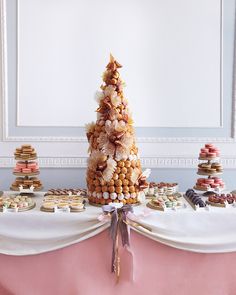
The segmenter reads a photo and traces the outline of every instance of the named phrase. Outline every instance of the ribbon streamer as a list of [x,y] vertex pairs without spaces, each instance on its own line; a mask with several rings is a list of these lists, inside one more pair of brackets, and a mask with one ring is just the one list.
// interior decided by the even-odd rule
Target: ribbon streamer
[[112,258],[111,271],[116,274],[117,282],[119,281],[120,273],[120,268],[119,245],[119,234],[120,234],[123,247],[127,247],[127,249],[130,245],[130,233],[129,226],[127,220],[127,216],[128,212],[133,213],[133,209],[131,205],[123,205],[122,207],[118,208],[114,205],[105,205],[102,207],[104,215],[110,215],[111,217],[110,235],[112,239],[113,243],[112,250]]

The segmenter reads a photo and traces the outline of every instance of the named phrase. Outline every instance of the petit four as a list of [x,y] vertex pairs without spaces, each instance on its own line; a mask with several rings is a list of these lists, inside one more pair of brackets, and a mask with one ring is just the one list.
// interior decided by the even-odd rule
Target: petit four
[[15,155],[15,159],[29,160],[33,158],[36,158],[37,156],[37,154],[35,150],[32,146],[28,144],[23,144],[25,145],[20,146],[22,147],[16,148],[14,155]]
[[205,144],[205,146],[200,150],[199,157],[200,159],[204,159],[204,160],[209,158],[212,159],[220,156],[220,150],[212,144]]
[[161,195],[173,195],[177,193],[178,191],[178,184],[176,183],[171,183],[159,182],[161,183],[150,182],[148,187],[145,191],[146,196]]
[[25,162],[19,161],[18,163],[17,161],[15,168],[13,170],[14,174],[37,174],[39,172],[39,168],[38,163],[34,161],[30,162]]
[[221,207],[225,207],[229,204],[234,204],[236,201],[236,194],[229,193],[227,194],[212,195],[208,197],[207,204],[211,205],[212,206]]
[[20,212],[32,209],[35,207],[35,202],[30,197],[22,195],[18,195],[16,196],[4,196],[0,197],[0,211],[3,211],[7,209],[14,209]]
[[86,179],[88,191],[88,197],[91,204],[103,205],[112,202],[119,202],[125,204],[138,204],[143,195],[143,191],[147,188],[148,184],[146,180],[150,173],[147,171],[142,172],[140,157],[136,146],[132,116],[128,108],[128,101],[124,96],[123,89],[124,83],[120,76],[118,69],[122,67],[112,56],[110,56],[110,60],[103,75],[103,84],[101,88],[102,91],[96,93],[96,99],[99,105],[97,111],[97,121],[86,125],[86,133],[89,144],[89,152],[88,165]]
[[221,178],[215,177],[210,178],[206,179],[202,178],[198,178],[197,181],[195,185],[195,189],[200,190],[207,191],[205,190],[216,189],[224,189],[225,185],[225,184]]
[[198,166],[198,174],[212,175],[221,173],[223,172],[223,168],[221,164],[219,163],[214,162],[212,163],[200,163]]
[[154,198],[147,203],[147,207],[157,210],[164,211],[167,209],[175,209],[182,208],[184,207],[182,202],[179,197],[172,195],[173,196],[167,195],[163,195],[155,198]]
[[192,189],[188,189],[185,194],[185,197],[186,199],[189,203],[194,209],[194,210],[198,210],[196,209],[200,208],[206,207],[206,204],[202,199],[199,194],[198,194]]
[[42,183],[38,178],[34,177],[25,178],[23,177],[17,177],[13,183],[12,182],[11,189],[15,190],[19,190],[19,187],[22,186],[24,190],[25,189],[29,189],[32,186],[34,186],[35,190],[41,190],[42,188]]
[[54,212],[56,208],[57,209],[69,209],[70,212],[80,212],[85,210],[85,205],[84,207],[85,202],[82,196],[74,195],[52,195],[48,194],[50,195],[45,195],[42,203],[41,210],[43,211],[50,212]]

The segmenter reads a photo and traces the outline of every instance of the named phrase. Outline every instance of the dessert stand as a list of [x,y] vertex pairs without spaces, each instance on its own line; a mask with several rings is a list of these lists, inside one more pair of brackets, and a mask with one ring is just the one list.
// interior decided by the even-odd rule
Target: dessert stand
[[[35,187],[32,184],[29,189],[24,189],[22,185],[15,186],[12,184],[10,188],[13,191],[20,191],[20,195],[21,193],[28,194],[33,194],[35,190],[36,191],[41,191],[43,188],[43,186]],[[24,178],[24,180],[30,180],[30,177],[39,175],[40,173],[40,171],[35,171],[37,172],[22,173],[24,172],[13,172],[13,175]],[[19,162],[19,161],[24,163],[26,166],[31,162],[29,161],[37,160],[37,156],[28,157],[27,159],[23,158],[24,157],[15,156],[15,160]]]
[[[207,196],[221,193],[223,191],[224,187],[222,188],[219,187],[214,189],[209,184],[208,188],[200,188],[199,186],[195,185],[193,188],[198,191],[204,192],[203,195],[203,196]],[[207,161],[203,163],[211,166],[212,162],[217,162],[218,164],[219,158],[220,157],[211,157],[213,158],[205,157],[206,158],[199,157],[198,159],[201,161]],[[201,176],[208,176],[207,180],[208,179],[212,179],[212,177],[216,177],[217,176],[222,175],[222,172],[216,172],[212,173],[208,172],[199,172],[198,170],[197,174]]]

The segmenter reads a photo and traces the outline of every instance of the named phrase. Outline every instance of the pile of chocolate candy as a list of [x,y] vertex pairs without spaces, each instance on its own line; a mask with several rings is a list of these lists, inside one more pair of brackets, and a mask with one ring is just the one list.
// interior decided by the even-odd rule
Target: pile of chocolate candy
[[206,205],[206,204],[196,192],[192,189],[188,189],[185,194],[185,195],[188,199],[188,201],[192,203],[192,204],[196,206],[198,205],[200,207],[205,207]]

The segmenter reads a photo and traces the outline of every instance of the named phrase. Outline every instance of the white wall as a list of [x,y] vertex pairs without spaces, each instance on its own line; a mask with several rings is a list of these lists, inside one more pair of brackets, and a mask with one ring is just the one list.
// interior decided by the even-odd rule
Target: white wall
[[226,169],[231,169],[226,172],[230,188],[234,186],[233,177],[236,167],[236,159],[234,99],[232,91],[235,0],[190,0],[126,1],[118,8],[115,26],[107,26],[102,17],[101,10],[108,15],[117,1],[100,0],[95,2],[89,1],[62,0],[56,1],[18,0],[18,24],[16,20],[16,0],[0,1],[1,9],[7,21],[1,32],[1,54],[3,58],[0,102],[1,110],[0,173],[5,181],[4,188],[8,187],[12,176],[7,176],[10,167],[14,165],[13,154],[15,147],[24,142],[31,142],[38,152],[45,182],[65,186],[70,183],[76,186],[76,176],[78,172],[78,184],[83,185],[84,181],[82,168],[86,166],[87,144],[84,132],[80,126],[94,118],[96,105],[92,96],[101,83],[101,75],[107,61],[109,51],[113,52],[124,66],[122,73],[127,85],[126,93],[132,107],[137,128],[138,143],[144,166],[154,168],[153,178],[163,179],[179,179],[182,185],[191,183],[196,176],[194,170],[188,170],[196,167],[198,152],[204,142],[214,142],[222,151],[223,163]]

